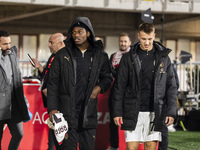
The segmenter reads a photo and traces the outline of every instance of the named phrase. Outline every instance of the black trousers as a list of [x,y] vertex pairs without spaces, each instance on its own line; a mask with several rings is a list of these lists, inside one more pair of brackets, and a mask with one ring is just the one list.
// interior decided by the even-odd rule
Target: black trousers
[[64,142],[60,145],[58,145],[58,141],[57,143],[55,136],[54,137],[55,144],[56,148],[56,150],[77,150],[77,147],[79,147],[79,150],[94,150],[95,146],[96,133],[96,129],[88,129],[82,128],[83,118],[83,113],[77,112],[76,122],[77,124],[77,128],[69,128],[68,133],[67,131],[68,137],[68,139],[63,141]]
[[[111,147],[116,148],[118,148],[119,144],[119,138],[118,131],[118,127],[119,126],[115,125],[112,115],[112,106],[111,97],[111,93],[110,95],[108,105],[109,106],[110,118],[109,130],[110,132],[110,143]],[[112,93],[112,90],[111,91]]]
[[57,143],[55,136],[54,137],[55,142],[56,150],[77,150],[78,145],[79,146],[79,150],[94,150],[95,146],[96,133],[96,129],[83,129],[82,131],[76,132],[78,131],[74,129],[70,129],[67,133],[68,135],[68,139],[63,141],[64,142],[60,145],[58,145],[58,141]]
[[[13,119],[10,119],[6,120],[0,121],[0,140],[2,141],[3,132],[4,124],[8,124],[7,125],[10,131],[12,137],[11,138],[9,145],[8,150],[17,150],[21,141],[21,140],[23,136],[23,123],[21,122],[17,122]],[[0,145],[0,150],[1,150],[1,146]]]
[[162,140],[163,141],[159,142],[159,146],[158,150],[167,150],[168,148],[168,129],[166,125],[164,125],[163,129],[161,131]]
[[115,125],[113,118],[112,119],[111,117],[109,126],[110,132],[110,145],[114,148],[118,148],[119,144],[118,145],[119,141],[118,128],[119,127]]
[[54,150],[54,144],[55,146],[54,141],[54,130],[53,130],[49,128],[48,139],[48,149],[46,150]]

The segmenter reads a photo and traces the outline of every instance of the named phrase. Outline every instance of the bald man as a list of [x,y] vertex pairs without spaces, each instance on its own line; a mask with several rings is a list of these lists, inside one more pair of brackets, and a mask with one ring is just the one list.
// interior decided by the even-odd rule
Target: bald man
[[63,42],[65,38],[62,33],[55,33],[50,36],[49,41],[48,48],[49,46],[50,51],[52,54],[48,60],[45,68],[43,68],[43,67],[39,62],[39,61],[33,58],[33,60],[35,64],[35,66],[34,67],[39,70],[40,73],[39,74],[43,82],[42,84],[42,88],[43,102],[45,109],[47,106],[47,101],[46,103],[47,93],[47,85],[49,70],[52,62],[55,56],[56,52],[65,46]]
[[[63,42],[65,38],[62,33],[55,33],[50,36],[48,46],[52,54],[49,58],[46,64],[46,66],[44,69],[43,67],[39,62],[38,60],[33,58],[33,60],[35,64],[36,65],[32,66],[39,70],[39,74],[42,80],[41,90],[42,92],[43,103],[45,108],[47,107],[47,85],[49,74],[49,70],[52,62],[54,58],[56,53],[65,46],[64,42]],[[53,130],[49,129],[49,135],[48,150],[54,150],[54,142],[53,138],[54,138],[53,134]]]
[[[50,57],[50,59],[53,54],[55,57],[56,52],[65,46],[63,42],[65,38],[62,33],[54,33],[56,34],[52,34],[49,39],[49,43],[48,46],[50,50],[50,51],[52,54]],[[39,61],[33,58],[33,60],[35,64],[35,65],[34,67],[39,70],[39,72],[42,74],[43,73],[45,68],[43,68],[43,67],[39,62]]]

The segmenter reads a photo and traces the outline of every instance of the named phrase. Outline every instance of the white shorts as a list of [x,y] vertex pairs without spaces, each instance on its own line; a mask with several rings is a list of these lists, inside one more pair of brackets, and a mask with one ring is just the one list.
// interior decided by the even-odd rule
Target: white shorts
[[154,124],[149,122],[153,122],[154,118],[155,117],[154,112],[139,112],[138,119],[135,130],[125,130],[125,138],[126,142],[137,141],[141,142],[156,141],[161,141],[161,132],[155,131],[151,131],[151,129],[152,125]]

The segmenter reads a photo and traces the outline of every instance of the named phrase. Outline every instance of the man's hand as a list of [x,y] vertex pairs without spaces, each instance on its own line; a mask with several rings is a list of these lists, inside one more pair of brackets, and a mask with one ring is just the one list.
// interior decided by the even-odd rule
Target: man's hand
[[92,93],[90,97],[93,98],[97,98],[98,94],[101,92],[101,88],[99,86],[95,86]]
[[167,116],[165,120],[166,127],[167,126],[169,126],[173,124],[174,120],[174,118],[172,117]]
[[47,88],[46,88],[42,90],[43,94],[47,97]]
[[38,60],[34,58],[32,58],[32,59],[35,64],[36,65],[32,67],[34,67],[40,71],[42,73],[44,68],[42,66]]
[[52,118],[53,114],[58,113],[58,110],[52,110],[49,114],[49,118],[51,122],[53,122]]
[[123,120],[122,117],[116,117],[114,118],[114,122],[117,126],[121,127],[121,124],[123,124]]

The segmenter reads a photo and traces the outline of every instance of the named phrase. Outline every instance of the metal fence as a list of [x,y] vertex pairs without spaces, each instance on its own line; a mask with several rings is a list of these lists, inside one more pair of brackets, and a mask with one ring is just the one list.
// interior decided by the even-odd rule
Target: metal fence
[[[191,63],[187,63],[183,64],[179,63],[175,63],[174,66],[177,71],[178,76],[179,80],[179,87],[178,91],[185,91],[192,92],[195,94],[199,94],[199,90],[200,80],[199,78],[200,74],[200,62],[193,62]],[[38,71],[31,65],[29,61],[26,61],[20,60],[20,62],[19,64],[22,75],[22,77],[33,76],[38,76]],[[46,63],[46,61],[40,61],[40,63],[44,66]]]
[[194,94],[199,94],[199,88],[200,82],[199,78],[200,74],[200,62],[191,62],[193,63],[187,62],[189,63],[182,64],[180,63],[174,64],[175,68],[176,68],[179,80],[179,85],[180,83],[179,90],[180,91],[187,91],[194,92]]
[[[36,76],[34,77],[38,76],[38,70],[33,67],[29,61],[20,60],[19,63],[19,69],[20,67],[22,77],[33,77]],[[43,67],[44,65],[45,67],[46,61],[39,61]]]
[[183,116],[193,109],[199,109],[199,94],[200,96],[199,90],[200,82],[199,78],[200,74],[200,62],[189,62],[184,64],[180,63],[174,64],[175,67],[177,71],[178,79],[179,77],[179,87],[178,92],[179,90],[178,99],[178,107],[179,105],[178,115]]

